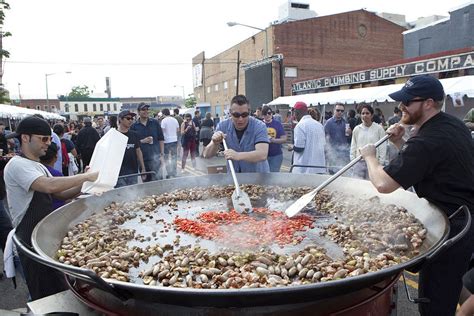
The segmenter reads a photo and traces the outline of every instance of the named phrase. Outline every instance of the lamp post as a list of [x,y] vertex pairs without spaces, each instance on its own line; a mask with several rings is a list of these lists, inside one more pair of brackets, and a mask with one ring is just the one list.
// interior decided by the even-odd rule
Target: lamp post
[[174,88],[181,87],[182,89],[183,107],[185,104],[185,90],[184,86],[180,85],[174,85]]
[[227,22],[227,24],[230,28],[231,27],[238,25],[254,29],[262,31],[266,32],[265,33],[265,58],[268,58],[268,35],[266,27],[265,29],[264,29],[248,25],[239,23],[237,22]]
[[[46,95],[46,108],[49,109],[49,99],[48,82],[48,76],[54,75],[59,73],[46,73],[45,76]],[[71,74],[71,71],[66,71],[63,73],[67,74]]]
[[21,95],[21,91],[20,86],[21,88],[21,83],[18,83],[18,92],[19,104],[21,107],[21,102],[22,98]]

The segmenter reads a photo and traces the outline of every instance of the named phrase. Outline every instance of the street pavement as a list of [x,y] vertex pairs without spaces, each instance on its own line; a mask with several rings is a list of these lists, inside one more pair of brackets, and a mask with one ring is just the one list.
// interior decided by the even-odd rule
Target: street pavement
[[[17,277],[17,288],[14,290],[12,281],[4,278],[0,278],[0,315],[6,315],[5,310],[11,310],[21,308],[25,309],[28,298],[27,288],[21,277]],[[196,166],[194,169],[188,156],[186,168],[178,173],[177,177],[194,176],[200,176],[208,174],[208,166],[214,166],[225,165],[225,159],[222,157],[215,157],[211,159],[207,159],[196,157]],[[393,315],[410,316],[414,316],[419,315],[416,304],[410,303],[407,298],[403,284],[400,280],[398,283],[397,308],[397,313]],[[411,297],[417,297],[418,279],[417,275],[406,273],[407,283]],[[281,172],[285,173],[289,172],[291,165],[291,152],[287,152],[285,144],[284,153],[284,157]],[[0,260],[0,271],[3,271],[3,260]],[[178,170],[181,170],[181,162],[178,158]],[[3,259],[3,253],[0,250],[0,254]]]

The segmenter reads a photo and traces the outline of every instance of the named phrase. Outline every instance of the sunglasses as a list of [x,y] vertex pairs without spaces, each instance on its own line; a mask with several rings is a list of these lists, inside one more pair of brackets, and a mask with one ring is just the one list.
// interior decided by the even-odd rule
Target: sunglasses
[[129,120],[133,120],[133,118],[131,117],[124,117],[124,119]]
[[52,137],[51,136],[37,135],[33,134],[30,136],[34,136],[37,137],[44,143],[51,142]]
[[419,102],[423,102],[429,99],[427,98],[423,98],[425,99],[414,99],[407,102],[407,104],[406,104],[402,102],[402,104],[406,106],[407,107],[411,105],[412,103]]
[[245,112],[241,113],[237,112],[233,112],[232,115],[235,118],[241,118],[239,117],[245,118],[249,116],[249,112]]
[[336,112],[344,112],[344,110],[342,109],[336,109]]
[[267,113],[263,113],[263,115],[270,115],[273,113],[271,112],[265,112]]

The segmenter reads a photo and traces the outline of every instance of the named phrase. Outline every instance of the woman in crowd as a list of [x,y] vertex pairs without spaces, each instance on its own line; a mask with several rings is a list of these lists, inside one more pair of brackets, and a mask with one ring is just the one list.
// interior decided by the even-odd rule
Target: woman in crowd
[[321,116],[321,115],[318,109],[316,108],[310,108],[309,107],[308,112],[313,119],[319,122],[320,122]]
[[184,171],[186,163],[187,158],[189,153],[191,154],[191,159],[193,167],[197,166],[195,161],[196,153],[196,142],[195,144],[196,127],[193,122],[191,114],[188,113],[184,115],[184,120],[181,125],[182,145],[183,150],[182,159],[182,170]]
[[355,128],[357,125],[356,113],[354,109],[350,109],[348,112],[347,122],[349,125],[350,130],[350,134],[351,135],[347,136],[348,143],[350,144],[352,139],[352,133]]
[[109,123],[104,129],[104,135],[112,128],[113,128],[117,129],[118,125],[117,124],[117,116],[111,116],[109,119]]
[[[51,143],[48,147],[44,156],[40,157],[40,162],[46,167],[53,177],[60,177],[64,175],[59,171],[55,169],[54,170],[54,165],[56,162],[58,157],[57,155],[58,149],[56,143]],[[64,201],[53,198],[52,200],[53,206],[53,210],[58,208],[64,205],[65,203]]]
[[262,109],[263,121],[266,125],[269,139],[269,146],[267,160],[270,168],[270,172],[280,172],[280,170],[283,160],[282,144],[286,143],[287,137],[282,124],[278,121],[273,119],[273,113],[270,107],[264,106]]
[[[359,155],[359,149],[368,144],[373,144],[385,136],[385,132],[382,126],[373,122],[374,109],[369,105],[365,104],[361,106],[361,116],[362,124],[356,126],[353,131],[350,152],[350,158],[351,160],[355,158]],[[361,159],[354,167],[353,171],[356,178],[368,179],[368,174],[366,162]],[[386,144],[382,144],[377,149],[377,157],[382,166],[385,162],[386,152]]]
[[373,121],[378,124],[382,124],[380,125],[385,126],[386,121],[382,111],[380,108],[375,108],[374,113]]
[[214,125],[214,122],[211,116],[211,112],[207,112],[205,117],[206,118],[202,120],[201,125],[200,135],[200,140],[203,144],[203,148],[205,148],[210,142],[212,138]]

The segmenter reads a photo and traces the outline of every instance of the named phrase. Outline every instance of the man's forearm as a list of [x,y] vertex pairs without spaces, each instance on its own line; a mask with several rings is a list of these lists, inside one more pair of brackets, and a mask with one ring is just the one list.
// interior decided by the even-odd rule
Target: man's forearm
[[391,193],[401,186],[388,175],[380,164],[378,160],[375,156],[371,156],[365,158],[368,170],[370,180],[379,193]]
[[32,183],[31,187],[34,191],[38,191],[44,193],[53,194],[57,194],[75,187],[80,186],[86,181],[90,180],[90,175],[87,173],[72,176],[64,177],[41,177],[37,179]]
[[160,153],[164,154],[164,140],[161,140],[159,141]]
[[253,150],[255,151],[247,152],[240,152],[239,155],[239,160],[243,160],[245,161],[254,163],[262,161],[267,159],[267,154],[264,152],[257,150]]
[[142,172],[148,171],[145,168],[145,166],[143,156],[141,149],[137,149],[137,153],[136,151],[138,161],[140,165],[141,171]]
[[212,141],[204,148],[204,150],[203,154],[204,158],[211,158],[215,156],[219,148],[219,144],[217,144]]

